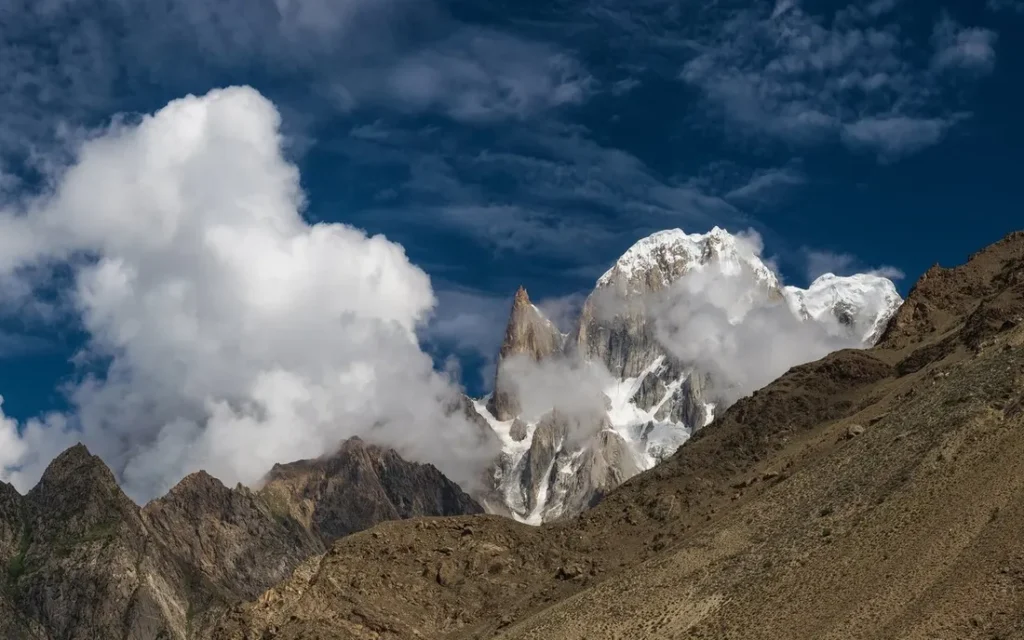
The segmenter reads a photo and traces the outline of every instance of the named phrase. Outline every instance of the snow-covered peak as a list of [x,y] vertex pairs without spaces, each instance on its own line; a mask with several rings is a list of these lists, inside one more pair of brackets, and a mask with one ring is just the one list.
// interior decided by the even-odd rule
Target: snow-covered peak
[[681,262],[686,265],[695,264],[699,259],[701,253],[697,246],[704,237],[699,234],[688,235],[680,229],[670,229],[657,232],[639,240],[627,250],[609,270],[598,279],[598,286],[610,284],[617,275],[629,280],[638,272],[655,267],[667,259],[670,263]]
[[865,344],[873,344],[884,329],[885,324],[903,301],[892,280],[874,274],[859,274],[841,277],[829,272],[818,277],[805,289],[789,286],[784,289],[792,310],[800,316],[820,321],[835,320],[844,326],[851,327]]
[[708,232],[688,234],[680,229],[672,229],[656,232],[638,241],[624,253],[612,267],[597,282],[597,288],[609,286],[617,282],[627,285],[630,289],[642,289],[646,287],[665,287],[685,273],[713,264],[728,274],[739,274],[745,271],[752,272],[756,279],[771,287],[778,287],[778,282],[774,274],[759,258],[760,244],[755,238],[732,234],[716,226]]

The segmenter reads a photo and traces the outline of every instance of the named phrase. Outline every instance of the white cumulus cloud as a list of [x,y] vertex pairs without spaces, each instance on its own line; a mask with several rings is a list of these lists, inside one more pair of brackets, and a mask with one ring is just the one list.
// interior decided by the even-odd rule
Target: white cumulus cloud
[[51,416],[19,426],[9,419],[0,423],[0,478],[27,490],[54,454],[79,439],[111,465],[132,497],[142,500],[158,495],[187,473],[203,468],[227,482],[255,483],[276,462],[321,455],[352,434],[392,446],[414,459],[433,462],[457,481],[468,482],[479,475],[474,463],[488,460],[469,424],[444,410],[457,390],[418,345],[415,334],[436,304],[428,276],[409,261],[400,245],[342,224],[307,224],[301,215],[304,199],[296,167],[283,157],[279,115],[274,105],[251,88],[235,87],[177,100],[133,126],[116,126],[84,144],[54,192],[0,216],[10,248],[0,266],[7,272],[38,264],[68,264],[75,275],[71,303],[90,339],[77,359],[88,372],[70,390],[71,414]]

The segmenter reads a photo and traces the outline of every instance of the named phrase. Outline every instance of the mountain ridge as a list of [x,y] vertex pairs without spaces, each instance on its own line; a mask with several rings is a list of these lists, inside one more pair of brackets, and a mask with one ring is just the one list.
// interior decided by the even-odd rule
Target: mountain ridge
[[[406,462],[393,452],[357,440],[345,442],[335,454],[295,464],[323,486],[310,501],[314,508],[340,498],[348,503],[388,505],[356,515],[329,511],[312,524],[299,521],[287,509],[275,510],[261,492],[271,488],[278,499],[290,497],[289,489],[272,476],[260,492],[241,485],[229,488],[203,470],[186,476],[163,496],[139,507],[123,493],[109,468],[81,443],[69,448],[50,463],[38,484],[23,496],[8,485],[0,484],[0,611],[0,638],[86,639],[99,637],[164,638],[203,638],[227,606],[253,599],[284,579],[309,558],[322,554],[336,537],[377,524],[381,519],[482,512],[479,505],[431,466]],[[346,471],[383,461],[373,472],[377,484],[353,481]],[[390,494],[380,489],[383,484],[399,488]],[[280,466],[279,475],[297,467]],[[392,498],[403,501],[399,509],[391,502]]]
[[[965,267],[939,278],[944,286],[917,284],[904,317],[892,319],[879,345],[867,350],[844,350],[792,368],[777,380],[733,405],[664,463],[629,480],[576,519],[526,530],[512,522],[477,517],[385,524],[339,542],[308,574],[296,575],[288,588],[257,604],[236,607],[213,636],[233,640],[272,627],[281,639],[335,631],[338,638],[367,638],[378,629],[408,629],[410,636],[461,638],[757,638],[991,638],[1021,636],[1024,605],[1017,583],[1024,574],[1024,553],[1018,535],[1024,517],[1024,369],[1024,233],[975,255]],[[377,557],[389,557],[387,577],[362,582],[359,593],[344,588],[345,580]],[[516,567],[503,592],[495,594],[494,574],[475,560],[483,548],[491,549],[490,563]],[[441,581],[430,566],[440,558],[447,568]],[[921,362],[912,372],[899,365],[909,357]],[[920,308],[928,309],[932,322],[918,325]],[[938,350],[934,346],[952,340],[954,348]]]

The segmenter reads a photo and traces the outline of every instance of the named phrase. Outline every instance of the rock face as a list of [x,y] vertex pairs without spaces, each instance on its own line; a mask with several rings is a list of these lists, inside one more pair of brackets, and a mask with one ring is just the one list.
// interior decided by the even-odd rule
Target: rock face
[[0,481],[0,566],[6,566],[10,559],[17,553],[23,527],[23,513],[22,496],[9,484]]
[[[525,356],[537,361],[551,356],[561,351],[565,338],[552,323],[531,303],[525,288],[520,287],[515,294],[509,320],[499,355],[499,360],[505,360],[514,356]],[[500,420],[510,420],[520,413],[520,407],[512,382],[503,378],[500,366],[496,374],[493,394],[488,403],[488,411]]]
[[[723,322],[739,322],[752,310],[778,308],[797,322],[813,323],[836,337],[838,346],[861,347],[873,344],[902,301],[891,281],[871,274],[843,277],[827,274],[815,280],[807,290],[781,286],[778,277],[758,258],[759,246],[716,227],[706,234],[687,234],[677,229],[659,232],[637,242],[599,280],[585,302],[572,332],[564,338],[530,301],[524,289],[518,290],[499,357],[494,394],[476,408],[502,441],[503,451],[494,467],[493,490],[484,502],[493,513],[508,513],[524,522],[535,523],[576,515],[617,484],[667,458],[694,433],[705,426],[724,405],[710,372],[675,355],[657,326],[669,308],[703,305],[709,295],[724,308]],[[503,374],[503,362],[522,354],[534,361],[562,360],[606,370],[612,378],[603,391],[607,406],[595,406],[577,430],[590,435],[570,442],[553,430],[550,417],[564,407],[552,406],[553,413],[542,419],[521,415],[521,403]],[[692,285],[705,283],[710,292]]]
[[483,508],[433,466],[407,462],[392,450],[370,445],[356,437],[344,443],[338,452],[328,457],[274,466],[259,493],[277,515],[297,520],[327,544],[339,538],[370,527],[381,521],[426,516],[438,516],[483,513]]
[[350,440],[332,457],[277,467],[259,493],[242,486],[228,488],[203,471],[186,477],[166,495],[140,509],[121,491],[108,467],[79,444],[54,459],[36,486],[25,497],[0,482],[0,638],[62,640],[121,638],[142,640],[203,638],[224,608],[258,596],[339,537],[391,518],[479,513],[482,508],[432,467],[405,462],[394,452]]
[[287,577],[291,570],[308,557],[323,552],[325,547],[317,536],[291,517],[273,513],[267,503],[251,490],[240,485],[231,490],[205,472],[196,472],[184,478],[166,495],[147,504],[142,512],[146,528],[161,541],[166,550],[180,566],[198,568],[199,577],[217,597],[226,602],[252,599],[266,589],[266,584],[274,584]]

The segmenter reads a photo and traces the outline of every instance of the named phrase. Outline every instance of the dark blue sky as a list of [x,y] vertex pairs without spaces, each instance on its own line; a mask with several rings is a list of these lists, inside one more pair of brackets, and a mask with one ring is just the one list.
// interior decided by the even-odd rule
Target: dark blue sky
[[[266,0],[131,2],[125,0],[13,0],[0,7],[0,112],[1,188],[10,201],[46,189],[46,180],[90,130],[158,109],[174,98],[232,84],[250,84],[276,103],[307,194],[309,221],[343,221],[402,243],[413,262],[430,273],[439,302],[436,321],[422,335],[438,358],[458,354],[470,390],[481,391],[479,372],[498,345],[511,292],[521,283],[554,308],[571,308],[604,269],[636,239],[660,228],[757,230],[788,283],[803,284],[822,270],[850,271],[887,267],[904,272],[901,292],[931,263],[952,264],[1024,223],[1018,184],[1024,141],[1024,0],[826,2],[787,0],[760,2],[633,0],[577,2],[432,2],[425,0]],[[0,388],[7,414],[22,418],[60,404],[60,381],[73,371],[68,360],[80,340],[73,321],[34,324],[12,317],[1,347]]]

